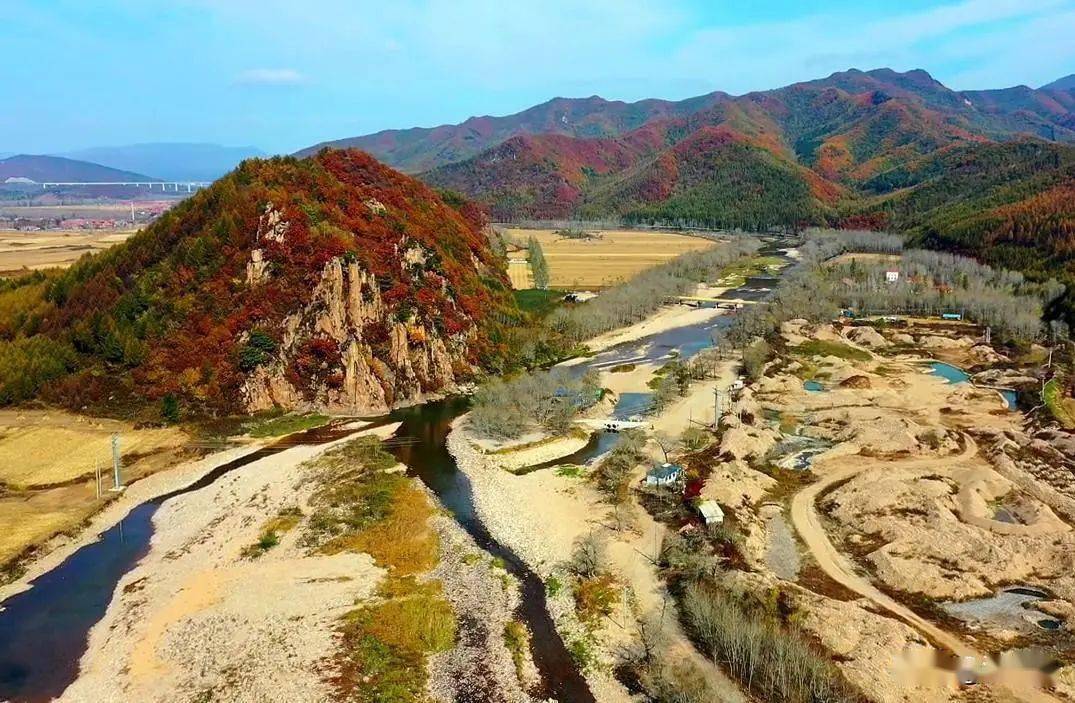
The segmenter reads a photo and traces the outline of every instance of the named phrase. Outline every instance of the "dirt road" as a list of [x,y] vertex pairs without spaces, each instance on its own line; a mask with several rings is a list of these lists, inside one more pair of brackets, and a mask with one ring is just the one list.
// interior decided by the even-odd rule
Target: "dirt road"
[[[839,552],[826,533],[816,507],[817,498],[828,489],[852,478],[859,473],[876,466],[876,461],[856,461],[851,465],[827,474],[795,495],[791,503],[791,520],[809,551],[823,571],[836,582],[862,596],[917,630],[935,645],[946,649],[959,656],[968,656],[984,662],[985,657],[956,635],[939,627],[879,590],[865,577],[859,574],[849,559]],[[970,460],[978,454],[978,446],[971,437],[964,434],[965,449],[956,457],[927,458],[887,463],[885,468],[891,471],[939,469]],[[1041,703],[1058,700],[1043,691],[1034,687],[1009,686],[1012,693],[1020,700]],[[841,462],[854,461],[854,457],[841,457]]]

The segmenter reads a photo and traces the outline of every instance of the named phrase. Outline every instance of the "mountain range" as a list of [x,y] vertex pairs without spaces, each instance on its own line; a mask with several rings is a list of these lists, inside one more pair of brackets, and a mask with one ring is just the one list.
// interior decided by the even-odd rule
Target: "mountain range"
[[[512,116],[473,118],[457,126],[389,131],[337,142],[361,148],[390,164],[415,172],[429,184],[473,198],[496,220],[613,219],[636,223],[752,229],[794,229],[810,225],[877,228],[908,233],[915,242],[961,252],[1038,277],[1055,276],[1075,286],[1075,75],[1036,89],[1024,87],[956,92],[923,71],[851,70],[781,88],[735,96],[717,92],[679,102],[649,100],[631,104],[595,98],[553,100]],[[1062,302],[1067,316],[1075,323],[1075,298],[1069,293]]]

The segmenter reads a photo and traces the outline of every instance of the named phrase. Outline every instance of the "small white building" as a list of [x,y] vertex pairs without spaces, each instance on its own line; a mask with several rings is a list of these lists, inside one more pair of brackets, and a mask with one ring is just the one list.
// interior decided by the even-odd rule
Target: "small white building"
[[697,508],[707,526],[722,524],[724,519],[724,513],[716,501],[710,500],[706,500],[699,504]]
[[901,273],[897,270],[889,270],[885,272],[886,282],[890,283],[894,283],[898,282]]
[[646,475],[645,480],[645,484],[653,486],[665,486],[674,484],[682,478],[683,467],[669,463],[665,463],[649,470]]

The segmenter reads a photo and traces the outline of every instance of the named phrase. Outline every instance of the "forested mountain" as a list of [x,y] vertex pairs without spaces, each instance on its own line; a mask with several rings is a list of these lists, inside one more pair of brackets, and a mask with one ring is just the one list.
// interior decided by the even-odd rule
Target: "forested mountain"
[[516,114],[503,117],[473,117],[458,125],[443,125],[438,127],[385,130],[374,134],[325,142],[300,151],[297,156],[309,156],[324,147],[363,149],[388,164],[405,172],[416,173],[445,164],[463,160],[516,136],[532,134],[550,134],[582,138],[613,137],[639,127],[653,120],[690,114],[707,107],[726,97],[723,93],[713,93],[677,102],[652,99],[631,103],[605,100],[597,96],[579,99],[556,98]]
[[[1038,90],[1026,87],[960,92],[950,90],[923,71],[900,73],[885,69],[866,72],[854,70],[784,88],[736,97],[717,95],[708,106],[687,115],[651,120],[637,129],[609,138],[582,139],[563,135],[539,134],[513,138],[462,161],[442,165],[420,176],[429,183],[476,198],[497,220],[582,218],[753,229],[792,228],[815,224],[875,227],[905,231],[932,247],[952,249],[1039,277],[1053,275],[1075,283],[1075,207],[1071,196],[1075,189],[1075,93],[1064,79]],[[1075,307],[1071,293],[1061,302],[1070,318]]]
[[500,261],[490,252],[479,210],[461,201],[448,205],[428,187],[356,151],[326,151],[311,159],[249,160],[232,173],[178,205],[137,235],[62,272],[19,279],[0,289],[0,309],[7,311],[0,333],[0,402],[40,396],[74,407],[105,407],[110,413],[127,401],[134,412],[157,412],[173,417],[190,408],[203,412],[316,407],[362,412],[380,409],[450,385],[501,353],[493,319],[514,311]]
[[867,72],[854,70],[776,90],[735,97],[715,94],[710,105],[684,116],[650,120],[640,128],[609,138],[583,139],[556,134],[517,136],[465,160],[438,167],[421,176],[434,185],[457,190],[486,204],[495,219],[617,216],[630,220],[687,221],[720,226],[782,226],[838,220],[838,203],[870,195],[864,184],[939,151],[961,145],[988,144],[1037,137],[1060,143],[1075,142],[1075,96],[1062,89],[1033,90],[1025,87],[956,93],[921,71],[900,73],[884,69]]

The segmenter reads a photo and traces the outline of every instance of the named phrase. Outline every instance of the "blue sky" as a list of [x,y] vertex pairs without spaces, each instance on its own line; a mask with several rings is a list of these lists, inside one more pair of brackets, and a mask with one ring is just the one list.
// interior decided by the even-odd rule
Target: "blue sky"
[[171,0],[4,0],[0,5],[0,34],[5,55],[0,63],[0,151],[35,153],[149,141],[208,141],[288,152],[319,141],[390,128],[457,122],[475,114],[508,114],[553,97],[598,94],[611,99],[680,98],[716,90],[738,93],[775,87],[853,67],[924,68],[950,87],[964,89],[1042,84],[1075,71],[1075,0],[853,1],[571,0]]

